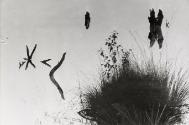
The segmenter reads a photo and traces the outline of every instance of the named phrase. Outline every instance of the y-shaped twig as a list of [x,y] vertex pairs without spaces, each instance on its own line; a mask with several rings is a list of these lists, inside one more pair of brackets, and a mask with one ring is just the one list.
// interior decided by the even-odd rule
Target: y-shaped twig
[[49,74],[50,78],[50,79],[54,84],[57,88],[63,100],[65,100],[62,88],[60,86],[56,80],[55,81],[54,75],[55,71],[60,67],[63,62],[65,58],[66,53],[64,53],[60,61],[61,62],[57,62],[59,63],[53,67]]

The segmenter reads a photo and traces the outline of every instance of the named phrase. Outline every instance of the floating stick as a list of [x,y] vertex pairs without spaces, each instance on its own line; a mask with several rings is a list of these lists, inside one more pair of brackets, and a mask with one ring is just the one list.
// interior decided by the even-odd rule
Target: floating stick
[[40,62],[46,65],[46,66],[51,67],[51,65],[47,63],[47,62],[51,60],[52,59],[47,59]]
[[54,84],[57,88],[60,94],[62,99],[65,100],[62,88],[60,86],[56,80],[55,81],[54,75],[55,71],[61,66],[65,58],[66,53],[64,53],[60,61],[61,62],[57,62],[59,63],[53,67],[49,74],[50,78],[50,79]]

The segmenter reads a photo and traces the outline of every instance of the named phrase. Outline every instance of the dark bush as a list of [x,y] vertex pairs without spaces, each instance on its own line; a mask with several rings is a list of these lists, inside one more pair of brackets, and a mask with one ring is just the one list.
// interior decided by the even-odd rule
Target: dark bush
[[181,75],[181,71],[176,75],[170,72],[171,67],[166,64],[156,65],[153,59],[147,61],[141,65],[135,60],[131,57],[132,50],[127,51],[122,48],[120,44],[119,46],[116,41],[118,33],[114,31],[107,40],[106,44],[104,44],[108,46],[108,53],[106,53],[102,50],[99,52],[103,59],[102,63],[103,62],[102,66],[103,70],[100,81],[99,86],[93,88],[88,90],[83,98],[85,101],[83,110],[78,113],[88,119],[96,121],[100,125],[173,125],[177,123],[182,123],[182,119],[183,115],[187,113],[188,105],[184,102],[188,97],[189,92],[188,87],[184,79],[184,75]]

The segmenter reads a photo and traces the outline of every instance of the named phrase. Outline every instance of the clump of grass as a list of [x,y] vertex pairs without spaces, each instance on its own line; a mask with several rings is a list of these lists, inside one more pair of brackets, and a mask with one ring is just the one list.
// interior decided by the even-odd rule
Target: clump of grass
[[103,70],[101,77],[100,82],[98,86],[88,90],[83,98],[85,101],[83,109],[78,113],[82,116],[88,119],[96,121],[100,125],[172,125],[177,124],[182,122],[183,115],[187,113],[188,106],[185,101],[188,97],[189,92],[187,84],[184,80],[184,75],[181,74],[181,72],[177,73],[171,73],[170,69],[171,67],[167,64],[156,65],[153,59],[146,61],[141,65],[133,58],[131,54],[132,50],[127,51],[122,48],[116,41],[118,33],[114,31],[107,40],[105,45],[109,46],[108,47],[108,54],[101,50],[100,53],[103,59],[104,64],[103,62],[102,66]]

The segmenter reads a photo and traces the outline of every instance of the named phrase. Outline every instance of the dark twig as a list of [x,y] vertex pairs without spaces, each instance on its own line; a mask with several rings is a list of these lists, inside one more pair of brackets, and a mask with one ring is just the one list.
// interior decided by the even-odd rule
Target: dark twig
[[48,66],[49,67],[51,67],[51,65],[47,63],[47,62],[51,60],[52,59],[46,59],[48,60],[44,60],[40,62]]
[[55,81],[54,75],[55,71],[61,66],[65,58],[66,53],[64,53],[60,61],[61,62],[57,62],[59,63],[53,67],[49,74],[50,78],[50,79],[54,84],[57,88],[63,100],[65,100],[62,88],[60,86],[56,80]]
[[25,61],[21,61],[23,62],[19,62],[19,70],[25,63]]
[[36,50],[37,45],[36,43],[32,51],[31,56],[29,53],[29,49],[27,45],[26,46],[27,56],[28,57],[23,59],[27,61],[26,64],[25,71],[28,67],[29,63],[35,68],[35,66],[32,61],[32,57],[34,53],[35,49]]

